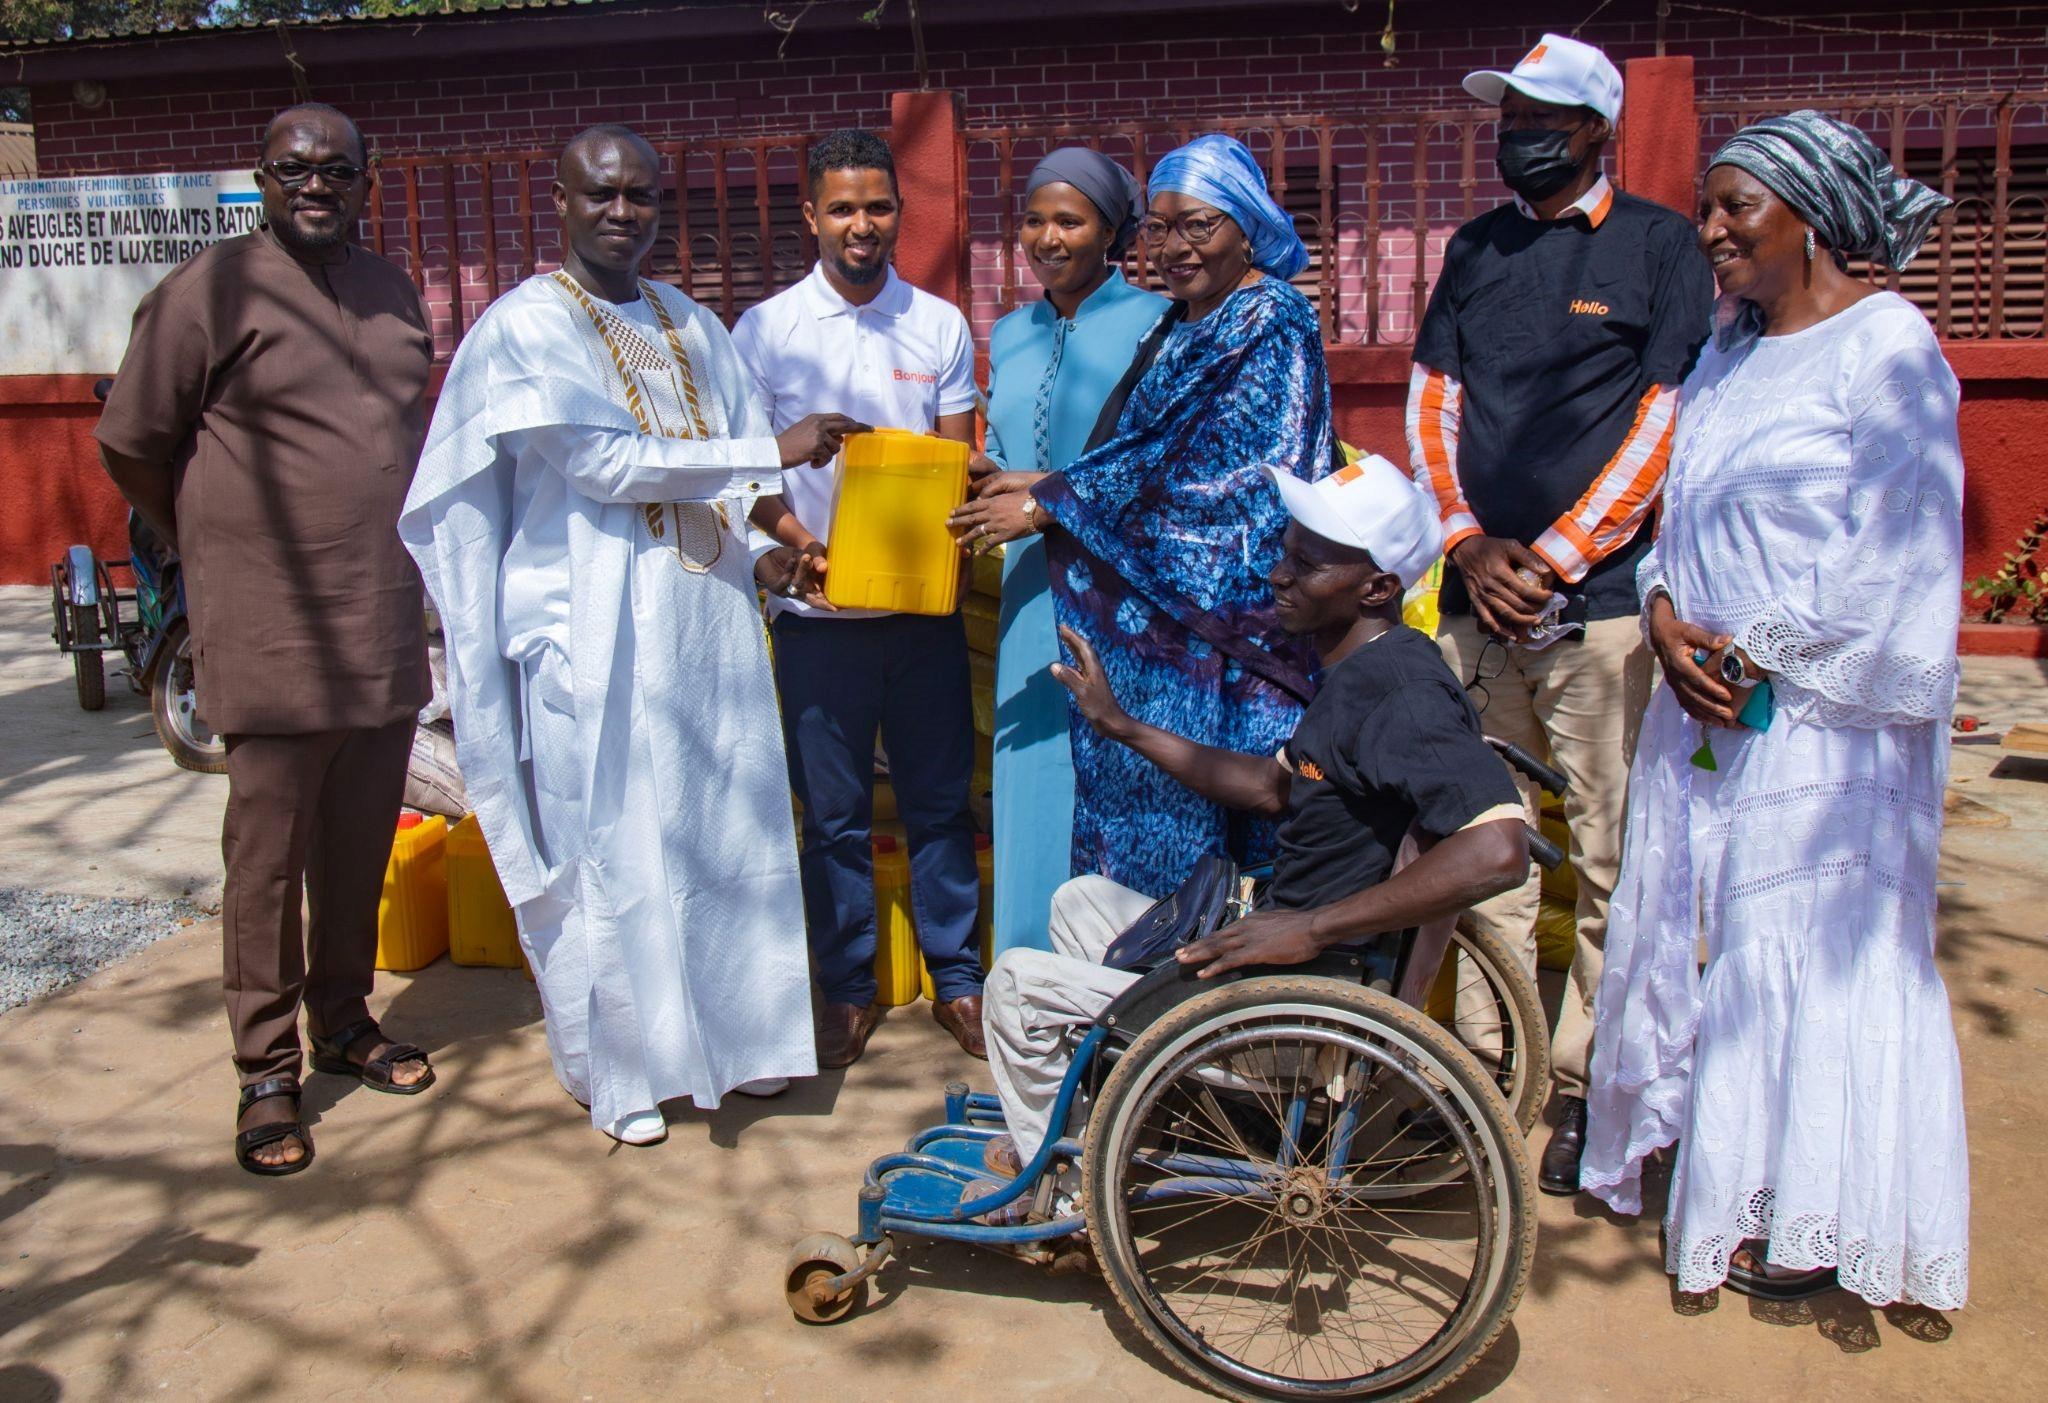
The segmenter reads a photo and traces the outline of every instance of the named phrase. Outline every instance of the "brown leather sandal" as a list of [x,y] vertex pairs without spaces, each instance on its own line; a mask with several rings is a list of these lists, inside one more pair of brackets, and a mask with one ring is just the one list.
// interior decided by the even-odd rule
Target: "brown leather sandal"
[[[266,1177],[279,1177],[297,1173],[309,1167],[314,1157],[313,1141],[302,1123],[297,1118],[237,1130],[233,1148],[237,1163],[249,1173]],[[249,1108],[263,1100],[286,1097],[297,1103],[301,1093],[300,1083],[293,1077],[274,1077],[243,1088],[240,1094],[236,1116],[237,1125]],[[304,1156],[295,1162],[267,1164],[252,1158],[255,1150],[294,1137],[298,1138],[304,1149]]]
[[[369,1089],[393,1095],[416,1095],[428,1089],[435,1081],[436,1075],[424,1052],[415,1045],[395,1043],[378,1056],[359,1065],[347,1058],[346,1050],[363,1039],[381,1037],[381,1031],[374,1020],[365,1017],[330,1037],[311,1035],[313,1069],[321,1072],[354,1077]],[[426,1074],[411,1084],[397,1084],[392,1077],[397,1063],[416,1060],[426,1066]]]

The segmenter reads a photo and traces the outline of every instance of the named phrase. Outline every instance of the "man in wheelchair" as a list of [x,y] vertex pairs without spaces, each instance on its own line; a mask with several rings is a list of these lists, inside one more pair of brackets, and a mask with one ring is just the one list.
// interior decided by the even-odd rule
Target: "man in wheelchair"
[[[1062,629],[1076,665],[1052,667],[1096,732],[1131,747],[1181,783],[1223,805],[1282,820],[1272,881],[1254,913],[1177,953],[1205,979],[1240,967],[1300,965],[1331,949],[1450,917],[1527,879],[1530,860],[1518,792],[1499,756],[1485,743],[1473,707],[1432,640],[1401,622],[1402,594],[1439,556],[1442,536],[1436,504],[1386,460],[1371,456],[1311,485],[1283,472],[1272,475],[1293,520],[1269,579],[1283,628],[1313,641],[1323,665],[1319,691],[1278,756],[1249,755],[1207,747],[1137,720],[1122,710],[1086,640]],[[1153,905],[1153,898],[1097,876],[1080,876],[1058,889],[1051,908],[1052,952],[1014,948],[998,958],[987,982],[983,1019],[990,1065],[1010,1135],[990,1149],[990,1168],[1015,1175],[1056,1128],[1048,1123],[1072,1051],[1068,1031],[1092,1024],[1141,974],[1101,963],[1113,940]],[[1423,851],[1396,872],[1396,857],[1411,832]]]

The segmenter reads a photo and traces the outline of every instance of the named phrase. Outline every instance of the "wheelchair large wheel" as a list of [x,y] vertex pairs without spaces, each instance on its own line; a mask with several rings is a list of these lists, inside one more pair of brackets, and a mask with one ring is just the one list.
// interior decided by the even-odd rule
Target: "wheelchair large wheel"
[[1504,1328],[1525,1287],[1535,1244],[1534,1178],[1524,1142],[1489,1074],[1428,1016],[1374,991],[1324,977],[1248,978],[1185,1002],[1147,1028],[1120,1057],[1091,1113],[1084,1159],[1084,1200],[1090,1234],[1115,1299],[1140,1332],[1185,1375],[1234,1399],[1414,1399],[1430,1396],[1473,1365]]
[[1426,1012],[1449,1030],[1491,1076],[1525,1135],[1534,1127],[1549,1090],[1551,1073],[1550,1032],[1538,987],[1515,952],[1500,937],[1461,919],[1436,981],[1425,1001]]

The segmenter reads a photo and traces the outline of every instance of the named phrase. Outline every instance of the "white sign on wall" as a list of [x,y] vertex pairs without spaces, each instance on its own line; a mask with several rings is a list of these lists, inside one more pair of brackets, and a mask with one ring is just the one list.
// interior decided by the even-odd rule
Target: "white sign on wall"
[[113,372],[120,362],[137,302],[171,269],[210,244],[256,228],[262,205],[250,171],[36,178],[0,182],[0,375]]

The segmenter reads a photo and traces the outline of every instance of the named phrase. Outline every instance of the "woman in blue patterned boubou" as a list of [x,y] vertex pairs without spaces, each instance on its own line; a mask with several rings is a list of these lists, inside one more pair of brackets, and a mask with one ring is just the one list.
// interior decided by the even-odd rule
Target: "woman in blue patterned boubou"
[[[1311,480],[1329,471],[1332,450],[1329,383],[1316,314],[1289,282],[1309,261],[1290,219],[1271,199],[1255,157],[1231,137],[1209,134],[1161,158],[1150,181],[1150,208],[1136,229],[1175,302],[1110,399],[1086,452],[1029,483],[1019,517],[1045,533],[1044,556],[1057,624],[1087,639],[1101,660],[1107,682],[1137,718],[1204,744],[1247,753],[1275,753],[1292,732],[1313,687],[1311,656],[1278,627],[1265,577],[1277,559],[1287,515],[1263,469],[1269,465]],[[1199,856],[1215,853],[1254,863],[1271,856],[1271,824],[1224,811],[1069,717],[1075,791],[1069,871],[1098,874],[1157,897],[1177,888]],[[981,523],[975,503],[960,520],[965,538]]]

